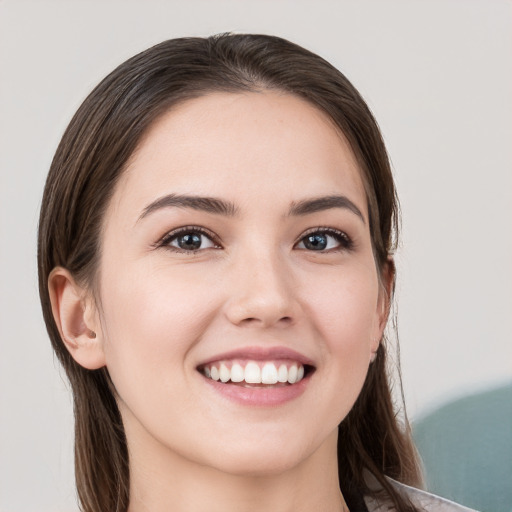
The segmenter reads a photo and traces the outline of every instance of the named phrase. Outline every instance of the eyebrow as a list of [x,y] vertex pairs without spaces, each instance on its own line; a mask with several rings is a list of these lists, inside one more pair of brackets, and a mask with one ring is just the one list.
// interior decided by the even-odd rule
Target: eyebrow
[[170,194],[157,199],[145,207],[138,220],[141,220],[157,210],[171,207],[186,208],[232,217],[238,215],[238,208],[233,203],[216,198],[185,195]]
[[[146,217],[157,210],[171,207],[182,208],[187,208],[230,217],[238,216],[239,211],[238,207],[233,203],[218,198],[186,195],[169,194],[157,199],[145,207],[138,220],[139,221]],[[347,209],[356,215],[365,223],[365,219],[360,210],[352,201],[345,196],[335,195],[330,195],[311,199],[307,199],[296,202],[292,202],[288,214],[290,216],[304,216],[310,214],[335,208]]]
[[349,210],[361,219],[364,224],[366,222],[360,209],[349,199],[345,196],[337,195],[332,195],[330,196],[325,196],[312,199],[301,200],[297,202],[293,202],[290,208],[289,215],[294,216],[301,216],[335,208],[340,208]]

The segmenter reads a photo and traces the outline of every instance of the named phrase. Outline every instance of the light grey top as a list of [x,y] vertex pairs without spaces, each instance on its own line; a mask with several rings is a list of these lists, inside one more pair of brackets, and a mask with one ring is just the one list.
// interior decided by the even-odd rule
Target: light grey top
[[[472,509],[466,507],[455,503],[449,500],[436,496],[425,491],[420,490],[395,481],[390,479],[391,482],[400,494],[409,498],[412,503],[419,511],[432,512],[477,512]],[[389,512],[393,511],[393,506],[388,500],[382,499],[377,499],[370,497],[366,497],[365,499],[369,512]]]

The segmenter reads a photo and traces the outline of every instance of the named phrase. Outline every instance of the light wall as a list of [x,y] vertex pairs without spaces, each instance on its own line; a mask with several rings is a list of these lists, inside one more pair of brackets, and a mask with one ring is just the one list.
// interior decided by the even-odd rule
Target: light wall
[[403,210],[403,244],[398,256],[398,296],[403,374],[410,415],[416,418],[443,401],[512,380],[512,4],[508,1],[416,0],[354,1],[213,1],[46,1],[0,0],[0,269],[0,512],[74,511],[72,456],[72,407],[65,380],[52,355],[40,312],[36,280],[36,227],[43,184],[54,150],[70,117],[91,88],[111,69],[134,53],[162,40],[183,35],[206,35],[227,31],[271,33],[288,38],[318,53],[340,68],[362,92],[380,122],[392,159]]

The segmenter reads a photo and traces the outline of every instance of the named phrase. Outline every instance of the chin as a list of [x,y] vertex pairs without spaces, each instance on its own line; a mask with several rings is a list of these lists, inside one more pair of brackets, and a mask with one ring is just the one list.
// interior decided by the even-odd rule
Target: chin
[[271,477],[288,471],[301,464],[302,458],[296,455],[286,454],[274,454],[261,453],[261,449],[259,455],[251,454],[234,454],[230,457],[226,457],[221,464],[217,464],[215,469],[234,476],[258,478]]
[[256,442],[251,441],[246,444],[239,442],[227,449],[223,449],[217,456],[215,461],[211,460],[211,466],[227,474],[249,477],[261,477],[274,476],[288,471],[299,466],[321,448],[325,443],[319,445],[300,438],[300,435],[293,436],[281,433],[278,439],[272,440],[263,436]]

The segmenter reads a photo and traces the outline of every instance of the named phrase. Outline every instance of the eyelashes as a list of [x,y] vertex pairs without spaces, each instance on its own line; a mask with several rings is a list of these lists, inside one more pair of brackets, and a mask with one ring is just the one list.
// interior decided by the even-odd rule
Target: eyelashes
[[[165,234],[158,242],[154,244],[154,248],[164,248],[174,252],[189,254],[197,253],[200,251],[211,249],[222,249],[219,238],[211,231],[199,226],[186,226],[177,229]],[[324,253],[351,251],[354,249],[354,241],[344,232],[333,228],[323,227],[317,227],[309,230],[301,235],[299,239],[294,243],[294,248],[300,250]]]
[[212,248],[217,249],[221,249],[218,239],[214,233],[201,227],[195,226],[185,226],[165,234],[163,238],[155,244],[155,248],[166,248],[175,252],[190,253]]
[[343,250],[349,251],[354,248],[354,244],[352,240],[345,232],[330,228],[315,228],[302,235],[300,239],[295,245],[295,248],[320,252],[333,252]]

